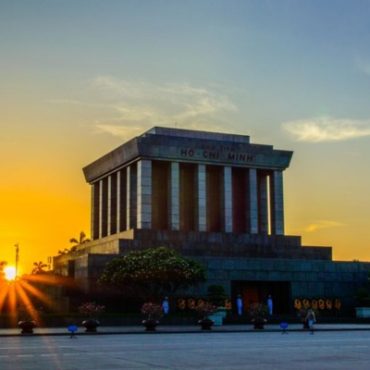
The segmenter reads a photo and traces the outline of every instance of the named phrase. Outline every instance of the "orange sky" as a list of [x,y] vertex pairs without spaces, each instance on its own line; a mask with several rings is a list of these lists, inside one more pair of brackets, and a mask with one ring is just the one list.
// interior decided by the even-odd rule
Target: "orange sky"
[[[20,264],[22,272],[29,272],[34,261],[47,261],[47,257],[57,254],[58,250],[70,247],[69,238],[78,236],[81,229],[90,235],[90,187],[85,182],[82,172],[82,167],[124,141],[113,136],[93,134],[87,138],[69,140],[67,135],[62,136],[68,143],[68,152],[64,151],[54,143],[59,141],[60,137],[45,137],[34,143],[26,139],[18,150],[15,145],[6,153],[13,158],[2,165],[2,171],[8,175],[3,178],[0,187],[2,211],[0,217],[0,240],[2,247],[2,258],[12,264],[15,258],[15,242],[20,244]],[[370,259],[368,249],[363,246],[370,238],[370,234],[366,219],[361,216],[360,198],[355,194],[347,197],[342,186],[352,193],[354,188],[359,192],[366,192],[365,184],[357,184],[355,180],[356,168],[353,172],[353,183],[346,178],[346,185],[341,185],[336,177],[342,175],[333,173],[326,175],[325,163],[316,168],[317,159],[315,153],[304,160],[298,146],[293,157],[291,165],[285,172],[285,213],[287,234],[303,235],[304,245],[334,245],[334,258],[339,259]],[[286,146],[282,149],[292,149]]]
[[370,173],[369,169],[370,147],[370,63],[368,30],[369,6],[366,2],[344,4],[334,12],[329,2],[318,7],[311,1],[290,2],[205,0],[173,1],[91,1],[87,7],[84,0],[54,2],[30,1],[0,1],[0,40],[2,47],[0,62],[0,259],[14,263],[14,244],[20,244],[20,262],[23,272],[29,272],[34,261],[45,261],[59,250],[70,247],[69,238],[78,237],[80,230],[90,234],[90,190],[83,177],[82,167],[136,135],[156,125],[227,132],[250,135],[252,143],[271,144],[277,148],[294,151],[291,167],[286,170],[284,179],[286,234],[302,235],[304,245],[332,245],[335,260],[370,260]]

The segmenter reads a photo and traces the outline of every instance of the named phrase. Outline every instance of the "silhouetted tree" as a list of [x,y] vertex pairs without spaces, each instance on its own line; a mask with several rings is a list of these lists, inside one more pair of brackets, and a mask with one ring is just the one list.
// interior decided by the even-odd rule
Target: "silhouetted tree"
[[63,250],[58,250],[58,255],[62,255],[66,254],[70,252],[70,249],[66,248]]
[[86,243],[90,241],[90,239],[86,238],[86,234],[82,231],[81,231],[78,239],[74,238],[71,238],[69,242],[75,244],[75,246],[80,245]]
[[46,264],[41,261],[37,262],[34,262],[33,265],[34,266],[31,273],[34,274],[41,274],[47,272],[44,270],[47,266],[47,264]]
[[116,258],[107,264],[99,280],[102,283],[112,284],[122,289],[124,293],[131,297],[140,295],[144,298],[153,297],[159,297],[173,293],[180,288],[185,289],[205,280],[205,267],[198,262],[182,256],[172,248],[159,247],[157,248],[151,248],[139,251],[133,251],[124,256]]
[[78,246],[88,242],[91,240],[88,238],[86,238],[86,234],[82,231],[81,231],[78,239],[76,238],[71,238],[69,241],[69,242],[75,244],[70,248],[65,248],[64,250],[60,250],[58,251],[58,255],[62,255],[67,254],[71,252],[75,252],[76,251]]

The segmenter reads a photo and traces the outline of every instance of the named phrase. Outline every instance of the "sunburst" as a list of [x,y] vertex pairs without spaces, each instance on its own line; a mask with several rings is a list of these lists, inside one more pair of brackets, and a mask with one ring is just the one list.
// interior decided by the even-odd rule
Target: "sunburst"
[[57,302],[49,297],[41,288],[42,286],[59,285],[58,279],[55,275],[43,274],[37,274],[35,275],[26,275],[12,279],[2,280],[0,283],[0,312],[8,312],[13,325],[16,325],[17,317],[20,319],[28,319],[35,320],[38,324],[42,324],[38,305],[41,303],[44,307],[51,311],[57,311]]
[[8,266],[4,268],[4,272],[5,278],[7,281],[11,281],[15,280],[17,276],[17,272],[15,266]]

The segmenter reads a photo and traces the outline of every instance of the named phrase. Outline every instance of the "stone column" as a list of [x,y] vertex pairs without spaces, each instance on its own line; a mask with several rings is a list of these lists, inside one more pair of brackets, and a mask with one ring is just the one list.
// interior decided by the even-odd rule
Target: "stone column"
[[133,214],[132,210],[133,206],[133,202],[131,191],[132,193],[132,185],[133,181],[132,177],[134,176],[133,171],[133,167],[129,165],[126,169],[126,230],[128,230],[133,227],[134,227],[133,222]]
[[248,172],[249,172],[248,191],[249,189],[248,197],[249,213],[248,211],[249,217],[249,224],[247,230],[252,234],[258,234],[258,212],[257,189],[257,170],[251,167]]
[[118,171],[116,175],[116,200],[116,228],[118,234],[121,230],[122,231],[120,227],[121,221],[121,171]]
[[95,188],[95,184],[92,184],[91,187],[91,216],[90,223],[91,221],[90,228],[91,232],[90,230],[91,239],[96,239],[96,235],[99,233],[96,233],[95,226],[95,221],[98,214],[98,210],[96,209],[95,196],[96,192]]
[[137,170],[136,163],[134,163],[126,168],[126,229],[128,230],[133,228],[137,228]]
[[283,175],[282,171],[274,170],[270,177],[270,198],[271,220],[271,233],[277,235],[284,235],[284,213],[283,190]]
[[108,176],[107,195],[107,235],[111,235],[111,212],[112,190],[112,179],[111,175]]
[[233,208],[232,199],[232,168],[228,166],[223,168],[223,207],[224,213],[223,211],[224,221],[224,232],[233,232],[233,211],[232,206]]
[[103,180],[100,180],[99,183],[99,228],[98,237],[101,238],[102,238],[103,226]]
[[170,185],[170,230],[179,230],[180,226],[180,196],[179,191],[180,183],[179,166],[179,162],[171,162]]
[[137,229],[150,229],[152,224],[152,162],[149,160],[139,160],[137,163]]
[[259,174],[258,179],[258,200],[259,222],[259,233],[266,234],[268,233],[268,204],[267,181],[267,175],[263,172]]
[[198,231],[207,231],[206,206],[206,166],[202,164],[198,164],[197,169],[197,199]]

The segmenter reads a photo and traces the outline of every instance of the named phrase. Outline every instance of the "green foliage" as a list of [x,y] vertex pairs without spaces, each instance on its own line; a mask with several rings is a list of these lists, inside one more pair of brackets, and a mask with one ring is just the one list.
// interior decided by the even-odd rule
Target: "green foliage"
[[104,305],[98,305],[94,302],[86,302],[84,303],[78,307],[78,311],[82,314],[83,314],[89,317],[93,317],[97,316],[106,310]]
[[216,306],[209,302],[204,301],[199,303],[198,304],[195,308],[195,310],[199,313],[202,318],[207,318],[207,317],[215,312],[216,312],[217,308]]
[[121,288],[129,296],[156,297],[172,294],[179,289],[185,289],[205,280],[205,269],[201,264],[193,260],[183,257],[173,249],[164,247],[160,247],[130,252],[124,256],[116,258],[107,264],[99,280],[99,283],[112,284]]
[[208,289],[208,298],[211,303],[217,306],[224,306],[225,302],[226,296],[224,287],[221,285],[209,285],[207,291]]
[[267,321],[268,314],[268,310],[267,305],[260,303],[254,303],[250,307],[248,312],[252,322],[255,323],[262,323]]
[[150,302],[147,302],[143,304],[141,308],[141,313],[146,316],[147,320],[159,320],[162,316],[163,314],[162,307],[161,305]]

